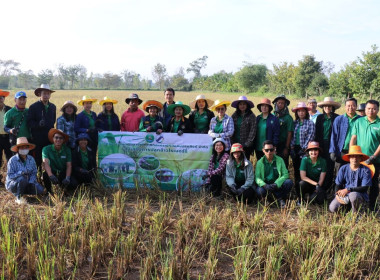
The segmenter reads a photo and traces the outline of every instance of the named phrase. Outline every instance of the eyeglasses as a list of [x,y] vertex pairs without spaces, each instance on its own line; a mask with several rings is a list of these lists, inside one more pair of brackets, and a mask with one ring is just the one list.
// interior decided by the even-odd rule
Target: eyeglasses
[[272,149],[264,149],[264,151],[268,153],[269,152],[273,152],[274,150],[274,148],[270,148]]
[[64,138],[59,136],[55,136],[54,139],[59,140],[63,140]]

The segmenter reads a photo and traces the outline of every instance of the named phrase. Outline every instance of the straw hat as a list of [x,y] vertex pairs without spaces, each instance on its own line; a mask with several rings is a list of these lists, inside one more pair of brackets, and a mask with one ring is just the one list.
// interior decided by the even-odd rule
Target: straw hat
[[29,143],[26,137],[19,137],[18,139],[17,137],[16,145],[13,146],[9,149],[12,151],[16,153],[18,152],[18,148],[21,146],[28,146],[28,149],[31,150],[35,148],[36,146],[36,145]]
[[125,101],[128,105],[129,103],[132,99],[137,99],[139,103],[139,106],[143,101],[139,98],[138,94],[134,93],[131,93],[128,98],[125,99]]
[[222,106],[224,105],[228,106],[232,104],[231,103],[230,101],[224,101],[217,99],[219,100],[215,100],[213,105],[208,109],[215,111],[216,111],[217,108]]
[[278,100],[282,99],[283,101],[284,99],[288,107],[290,105],[290,101],[286,98],[284,94],[280,94],[282,95],[279,95],[274,99],[272,103],[275,104],[276,104]]
[[97,101],[97,99],[91,98],[87,95],[86,95],[84,96],[83,96],[81,100],[77,101],[77,104],[83,106],[83,102],[91,102],[93,103]]
[[70,137],[61,130],[53,128],[52,127],[49,131],[48,136],[49,141],[52,143],[53,143],[53,139],[54,135],[58,133],[59,134],[64,137],[64,143],[68,142],[69,138]]
[[208,107],[209,107],[215,102],[211,100],[206,98],[205,95],[201,94],[202,95],[197,95],[195,100],[193,101],[189,104],[192,109],[196,109],[195,105],[198,100],[205,100],[207,103]]
[[144,102],[143,106],[143,110],[149,113],[149,108],[152,107],[157,107],[159,113],[162,110],[163,106],[160,102],[153,100],[146,100],[148,101]]
[[231,106],[234,108],[238,108],[239,103],[242,102],[246,102],[247,106],[251,109],[254,108],[254,103],[252,101],[248,100],[249,99],[245,96],[238,96],[240,97],[236,100],[232,102]]
[[298,102],[296,108],[295,106],[292,110],[292,112],[295,112],[300,109],[307,109],[305,110],[309,111],[312,109],[308,107],[307,106],[305,103],[306,102]]
[[107,97],[104,97],[100,102],[99,100],[99,105],[103,105],[105,103],[109,103],[116,104],[119,102],[116,100],[110,99],[110,98],[106,96]]
[[259,104],[257,104],[257,108],[261,113],[261,105],[268,105],[270,107],[270,111],[274,110],[273,109],[273,107],[270,100],[267,98],[262,98]]
[[65,101],[63,105],[60,110],[60,111],[64,112],[64,111],[67,107],[72,106],[74,109],[75,114],[77,111],[77,106],[72,101],[68,100],[69,101]]
[[316,105],[318,105],[318,107],[323,108],[323,106],[332,106],[336,109],[339,109],[341,106],[341,104],[337,102],[336,103],[332,97],[325,97],[323,101],[324,102],[320,102]]
[[236,143],[232,145],[230,153],[231,153],[231,154],[235,152],[240,152],[238,151],[243,152],[244,152],[243,146],[239,143]]
[[371,174],[372,179],[375,173],[375,168],[374,164],[367,164],[363,161],[364,162],[359,163],[369,168],[371,173]]
[[322,152],[322,149],[320,147],[319,142],[314,141],[310,141],[308,144],[307,149],[305,151],[306,154],[309,150],[314,149],[319,149],[320,152]]
[[189,106],[184,104],[180,101],[178,101],[174,104],[172,104],[167,107],[167,111],[170,115],[175,116],[175,114],[174,112],[176,107],[180,107],[183,108],[184,111],[183,116],[187,115],[189,114],[191,110]]
[[0,89],[0,96],[6,97],[9,96],[10,92],[6,91]]
[[45,90],[50,92],[51,93],[56,92],[52,90],[51,90],[49,85],[47,84],[41,84],[41,86],[34,91],[35,95],[39,97],[41,93],[41,91]]
[[361,155],[362,157],[362,161],[364,161],[368,159],[370,157],[363,153],[362,152],[361,147],[357,145],[353,145],[349,148],[349,152],[341,157],[345,161],[349,162],[349,156],[354,155]]

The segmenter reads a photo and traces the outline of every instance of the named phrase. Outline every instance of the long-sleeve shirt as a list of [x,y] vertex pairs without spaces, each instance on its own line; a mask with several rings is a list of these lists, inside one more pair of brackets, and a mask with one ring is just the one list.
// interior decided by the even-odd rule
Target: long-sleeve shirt
[[215,133],[214,131],[215,127],[217,124],[217,117],[212,118],[210,124],[210,129],[207,134],[214,138],[220,137],[221,138],[226,142],[226,151],[229,151],[231,146],[231,139],[229,139],[233,136],[234,130],[234,124],[233,119],[226,114],[225,114],[222,121],[223,131],[222,133]]
[[219,175],[224,176],[225,174],[226,166],[229,155],[228,153],[224,153],[222,157],[219,160],[219,164],[217,168],[213,168],[215,167],[214,156],[211,156],[209,164],[208,172],[207,173],[208,177],[206,181],[207,184],[210,183],[211,177],[215,175]]
[[294,130],[295,132],[291,141],[291,146],[294,147],[296,143],[296,133],[299,128],[299,135],[300,145],[303,150],[307,150],[307,146],[310,141],[314,140],[315,132],[315,127],[314,123],[310,120],[304,119],[302,125],[300,125],[300,120],[296,120],[294,123]]
[[274,182],[277,186],[279,189],[285,181],[285,180],[289,178],[289,174],[287,169],[286,168],[284,161],[280,156],[274,155],[274,158],[272,163],[275,163],[275,165],[268,162],[267,158],[265,156],[263,157],[257,162],[255,172],[256,170],[256,180],[255,178],[256,184],[260,187],[261,187],[268,183],[268,181],[265,175],[267,173],[271,173],[267,170],[276,168],[278,175],[276,178],[273,178]]
[[[17,155],[12,156],[9,161],[7,165],[6,188],[9,189],[9,185],[12,181],[16,181],[20,179],[25,176],[27,176],[28,180],[28,183],[30,183],[34,185],[40,185],[37,181],[37,169],[35,161],[33,157],[29,155],[26,156],[25,162],[23,162],[19,156],[19,154],[15,154]],[[23,175],[22,174],[23,172],[29,174],[27,175]]]
[[75,140],[76,136],[75,135],[74,124],[74,120],[71,120],[67,121],[64,116],[60,116],[57,120],[57,126],[56,124],[57,129],[62,130],[65,134],[69,135],[69,144],[70,148],[74,148],[75,146]]

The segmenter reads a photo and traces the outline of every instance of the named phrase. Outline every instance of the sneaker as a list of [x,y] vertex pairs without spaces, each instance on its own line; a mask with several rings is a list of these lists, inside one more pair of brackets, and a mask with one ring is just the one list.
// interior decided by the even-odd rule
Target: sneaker
[[24,199],[26,198],[20,197],[22,198],[16,198],[15,202],[20,205],[26,204],[28,202]]
[[286,204],[284,200],[282,199],[280,199],[279,202],[280,208],[282,209],[286,207]]

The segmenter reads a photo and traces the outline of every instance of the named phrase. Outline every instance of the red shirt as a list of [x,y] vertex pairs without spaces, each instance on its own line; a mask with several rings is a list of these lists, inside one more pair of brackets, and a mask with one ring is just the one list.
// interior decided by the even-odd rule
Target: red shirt
[[144,111],[140,110],[142,109],[137,109],[137,111],[131,112],[129,107],[123,114],[121,118],[121,131],[128,131],[130,132],[139,131],[139,126],[141,118],[144,117]]

